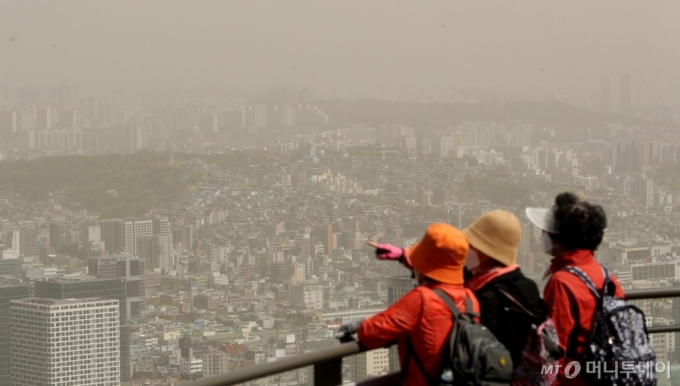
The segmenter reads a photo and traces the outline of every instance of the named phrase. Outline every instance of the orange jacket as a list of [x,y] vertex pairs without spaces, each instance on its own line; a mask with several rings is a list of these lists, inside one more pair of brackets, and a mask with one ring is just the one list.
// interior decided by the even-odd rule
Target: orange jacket
[[[454,301],[460,310],[464,310],[466,297],[471,299],[474,311],[479,314],[479,304],[472,291],[465,288],[461,285],[427,283],[413,289],[386,310],[364,321],[358,331],[359,340],[362,346],[368,349],[380,348],[390,343],[398,342],[400,362],[403,369],[406,352],[406,343],[405,338],[409,337],[415,350],[426,368],[430,379],[438,379],[441,370],[440,365],[443,359],[442,347],[452,326],[452,315],[445,303],[431,289],[440,289],[449,295]],[[416,362],[410,359],[404,385],[427,385]]]
[[[564,375],[564,366],[575,360],[581,360],[589,342],[596,304],[596,298],[580,278],[569,272],[559,270],[569,266],[577,267],[585,272],[600,290],[604,284],[604,279],[601,267],[594,258],[592,252],[587,250],[574,250],[553,259],[549,270],[553,273],[545,288],[544,297],[549,315],[553,318],[561,346],[567,347],[567,356],[563,361],[556,385],[589,385],[582,375],[586,371],[585,363],[581,363],[581,375],[569,380]],[[609,273],[616,287],[615,296],[623,298],[624,294],[620,285],[614,276]],[[570,342],[570,336],[575,329],[574,341]]]

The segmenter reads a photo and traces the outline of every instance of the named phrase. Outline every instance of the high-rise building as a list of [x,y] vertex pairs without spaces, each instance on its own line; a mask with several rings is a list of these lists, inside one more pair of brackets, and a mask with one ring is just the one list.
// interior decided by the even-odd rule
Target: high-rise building
[[601,80],[600,89],[600,111],[607,112],[611,111],[611,85],[609,77],[605,77]]
[[629,179],[630,178],[626,178],[623,180],[622,187],[622,195],[625,197],[630,198],[631,196],[631,188],[633,185],[633,180]]
[[268,127],[268,122],[267,107],[264,105],[249,106],[248,118],[249,128],[252,132],[258,132],[259,129]]
[[4,245],[5,249],[15,249],[19,250],[20,248],[20,241],[21,235],[20,231],[10,231],[6,233]]
[[167,217],[157,217],[159,218],[154,218],[152,219],[153,229],[153,234],[169,234],[170,232],[169,226],[169,222]]
[[145,288],[145,260],[141,259],[137,256],[123,255],[113,255],[89,258],[89,274],[105,277],[110,277],[124,279],[126,286],[126,302],[121,304],[121,308],[126,308],[126,314],[131,317],[139,316],[145,308],[145,301],[146,297]]
[[143,236],[153,236],[153,220],[144,218],[130,218],[128,219],[124,219],[123,222],[125,229],[124,234],[123,252],[132,254],[136,254],[136,239]]
[[144,259],[146,263],[146,270],[151,271],[155,269],[168,270],[173,268],[173,252],[172,241],[173,239],[171,234],[157,234],[153,236],[144,236],[137,239],[137,249],[139,257]]
[[620,85],[620,106],[619,106],[621,114],[625,114],[629,112],[631,102],[630,79],[627,74],[623,74],[621,78]]
[[437,151],[441,159],[442,158],[449,158],[449,152],[455,148],[456,144],[455,137],[439,137],[438,142]]
[[330,258],[332,258],[334,246],[334,241],[333,227],[332,223],[327,225],[327,230],[325,247],[326,253],[329,257]]
[[192,251],[193,249],[194,225],[188,225],[184,227],[183,232],[183,239],[185,244],[188,251]]
[[[100,297],[118,300],[118,304],[127,304],[126,295],[126,286],[125,279],[113,278],[99,278],[88,275],[75,274],[71,275],[56,276],[46,281],[38,281],[34,282],[34,292],[36,298],[57,299],[82,299],[94,297]],[[126,382],[130,380],[130,349],[129,328],[127,324],[127,307],[120,307],[120,355],[121,381]]]
[[283,127],[291,127],[295,126],[295,107],[292,105],[288,104],[282,106],[281,123]]
[[38,233],[35,229],[31,228],[22,227],[20,231],[21,232],[20,239],[20,244],[19,251],[21,256],[30,257],[36,256],[39,251],[35,246],[34,242]]
[[105,244],[104,246],[107,251],[115,253],[122,253],[137,254],[137,239],[146,236],[152,236],[156,234],[169,234],[169,223],[166,217],[158,218],[132,218],[101,220],[98,224],[101,229],[101,238]]
[[0,251],[0,259],[6,260],[9,259],[16,259],[20,257],[20,238],[21,234],[20,231],[11,231],[6,233],[4,243]]
[[49,107],[41,107],[36,109],[36,130],[52,130],[52,109]]
[[647,179],[642,181],[642,197],[643,203],[645,207],[649,208],[654,206],[654,184],[652,179]]
[[0,287],[0,386],[12,386],[11,377],[11,357],[10,334],[10,301],[29,297],[29,285],[4,285]]
[[56,249],[60,248],[66,245],[66,241],[64,236],[65,228],[64,224],[52,222],[50,225],[49,233],[50,241],[50,246]]
[[29,298],[11,301],[10,314],[11,322],[12,384],[16,386],[53,385],[86,385],[117,386],[121,383],[120,326],[119,304],[117,300],[108,298],[64,299],[49,299]]
[[92,250],[105,251],[105,244],[102,239],[101,234],[101,225],[96,225],[84,224],[81,228],[82,235],[81,240],[86,257],[89,257]]
[[106,220],[101,220],[97,223],[100,227],[100,233],[101,239],[104,243],[104,247],[107,252],[114,253],[121,252],[122,248],[122,234],[123,229],[122,220],[116,219],[110,219]]

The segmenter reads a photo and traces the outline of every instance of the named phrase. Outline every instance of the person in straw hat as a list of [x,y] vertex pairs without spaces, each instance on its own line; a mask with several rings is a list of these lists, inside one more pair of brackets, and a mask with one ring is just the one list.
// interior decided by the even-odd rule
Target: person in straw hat
[[479,304],[472,291],[464,287],[463,269],[469,246],[467,239],[460,230],[446,224],[437,223],[429,226],[422,240],[404,252],[400,250],[400,255],[409,257],[407,263],[412,269],[419,284],[386,310],[368,319],[343,325],[340,330],[340,335],[347,336],[356,333],[360,344],[367,350],[383,347],[389,343],[397,341],[404,385],[425,385],[439,379],[443,346],[454,323],[449,308],[433,290],[441,290],[452,299],[459,309],[475,313],[479,312]]
[[466,282],[466,287],[474,292],[480,302],[482,324],[488,327],[497,338],[511,353],[514,366],[521,364],[521,354],[532,324],[538,325],[545,320],[546,312],[545,306],[535,282],[525,276],[517,263],[518,248],[522,231],[520,222],[513,213],[497,210],[482,215],[463,231],[471,245],[466,260],[466,268],[469,273]]
[[[521,238],[521,224],[514,214],[504,211],[493,211],[483,215],[462,232],[468,240],[470,247],[465,260],[465,286],[475,294],[480,303],[481,313],[481,323],[488,327],[497,338],[511,353],[514,367],[521,363],[521,353],[524,347],[525,340],[531,329],[532,324],[538,325],[545,319],[546,311],[537,286],[533,281],[524,276],[516,262],[519,243]],[[408,250],[387,244],[377,244],[376,249],[377,258],[384,260],[397,260],[407,267],[412,269],[412,258]]]

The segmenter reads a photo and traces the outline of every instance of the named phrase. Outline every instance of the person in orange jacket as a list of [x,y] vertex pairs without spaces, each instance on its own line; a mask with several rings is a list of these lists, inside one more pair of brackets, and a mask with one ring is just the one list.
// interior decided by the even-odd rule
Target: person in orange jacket
[[[593,253],[601,243],[607,223],[605,212],[601,206],[582,201],[574,193],[562,193],[557,196],[553,209],[527,208],[526,213],[531,222],[542,231],[541,239],[545,253],[554,256],[546,273],[550,278],[544,290],[544,298],[548,312],[554,321],[560,344],[566,347],[566,356],[563,360],[559,375],[555,385],[590,385],[583,375],[587,367],[582,361],[583,355],[588,348],[597,301],[589,289],[577,276],[563,269],[567,267],[576,267],[585,272],[600,290],[604,284],[604,275],[600,264],[595,260]],[[611,275],[615,288],[615,296],[623,298],[624,294],[619,282]],[[565,370],[573,360],[580,364],[580,374],[572,378],[565,375],[574,375],[575,367]]]
[[[400,361],[404,385],[425,385],[439,379],[444,353],[442,349],[453,325],[452,315],[445,303],[437,295],[432,289],[439,289],[448,294],[461,311],[479,313],[479,304],[473,293],[464,287],[463,268],[469,245],[467,239],[460,230],[445,224],[434,224],[429,226],[422,240],[407,251],[402,258],[409,259],[408,264],[413,269],[418,285],[386,310],[366,320],[348,324],[341,327],[341,332],[345,334],[357,333],[359,344],[368,350],[383,347],[394,342],[398,343]],[[470,299],[472,310],[466,310],[466,299]]]

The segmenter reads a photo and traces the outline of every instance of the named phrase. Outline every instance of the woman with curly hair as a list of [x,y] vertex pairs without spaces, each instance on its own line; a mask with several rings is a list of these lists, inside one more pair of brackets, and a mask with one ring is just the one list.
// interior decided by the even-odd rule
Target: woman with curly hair
[[[562,193],[557,196],[552,209],[534,208],[527,208],[526,213],[531,222],[542,230],[541,239],[545,253],[554,256],[546,273],[550,278],[544,290],[544,298],[549,316],[553,319],[561,345],[566,348],[566,355],[563,361],[564,366],[573,361],[580,362],[588,346],[591,335],[591,327],[597,305],[597,301],[582,279],[564,269],[571,267],[577,268],[587,275],[598,288],[603,287],[605,278],[602,267],[595,259],[593,253],[601,243],[607,223],[605,212],[602,207],[582,200],[573,193]],[[571,379],[565,377],[563,365],[555,385],[589,385],[588,381],[583,377],[583,373]],[[615,296],[623,298],[624,294],[616,278],[610,276],[616,288]],[[586,369],[586,363],[581,363],[581,369]]]

